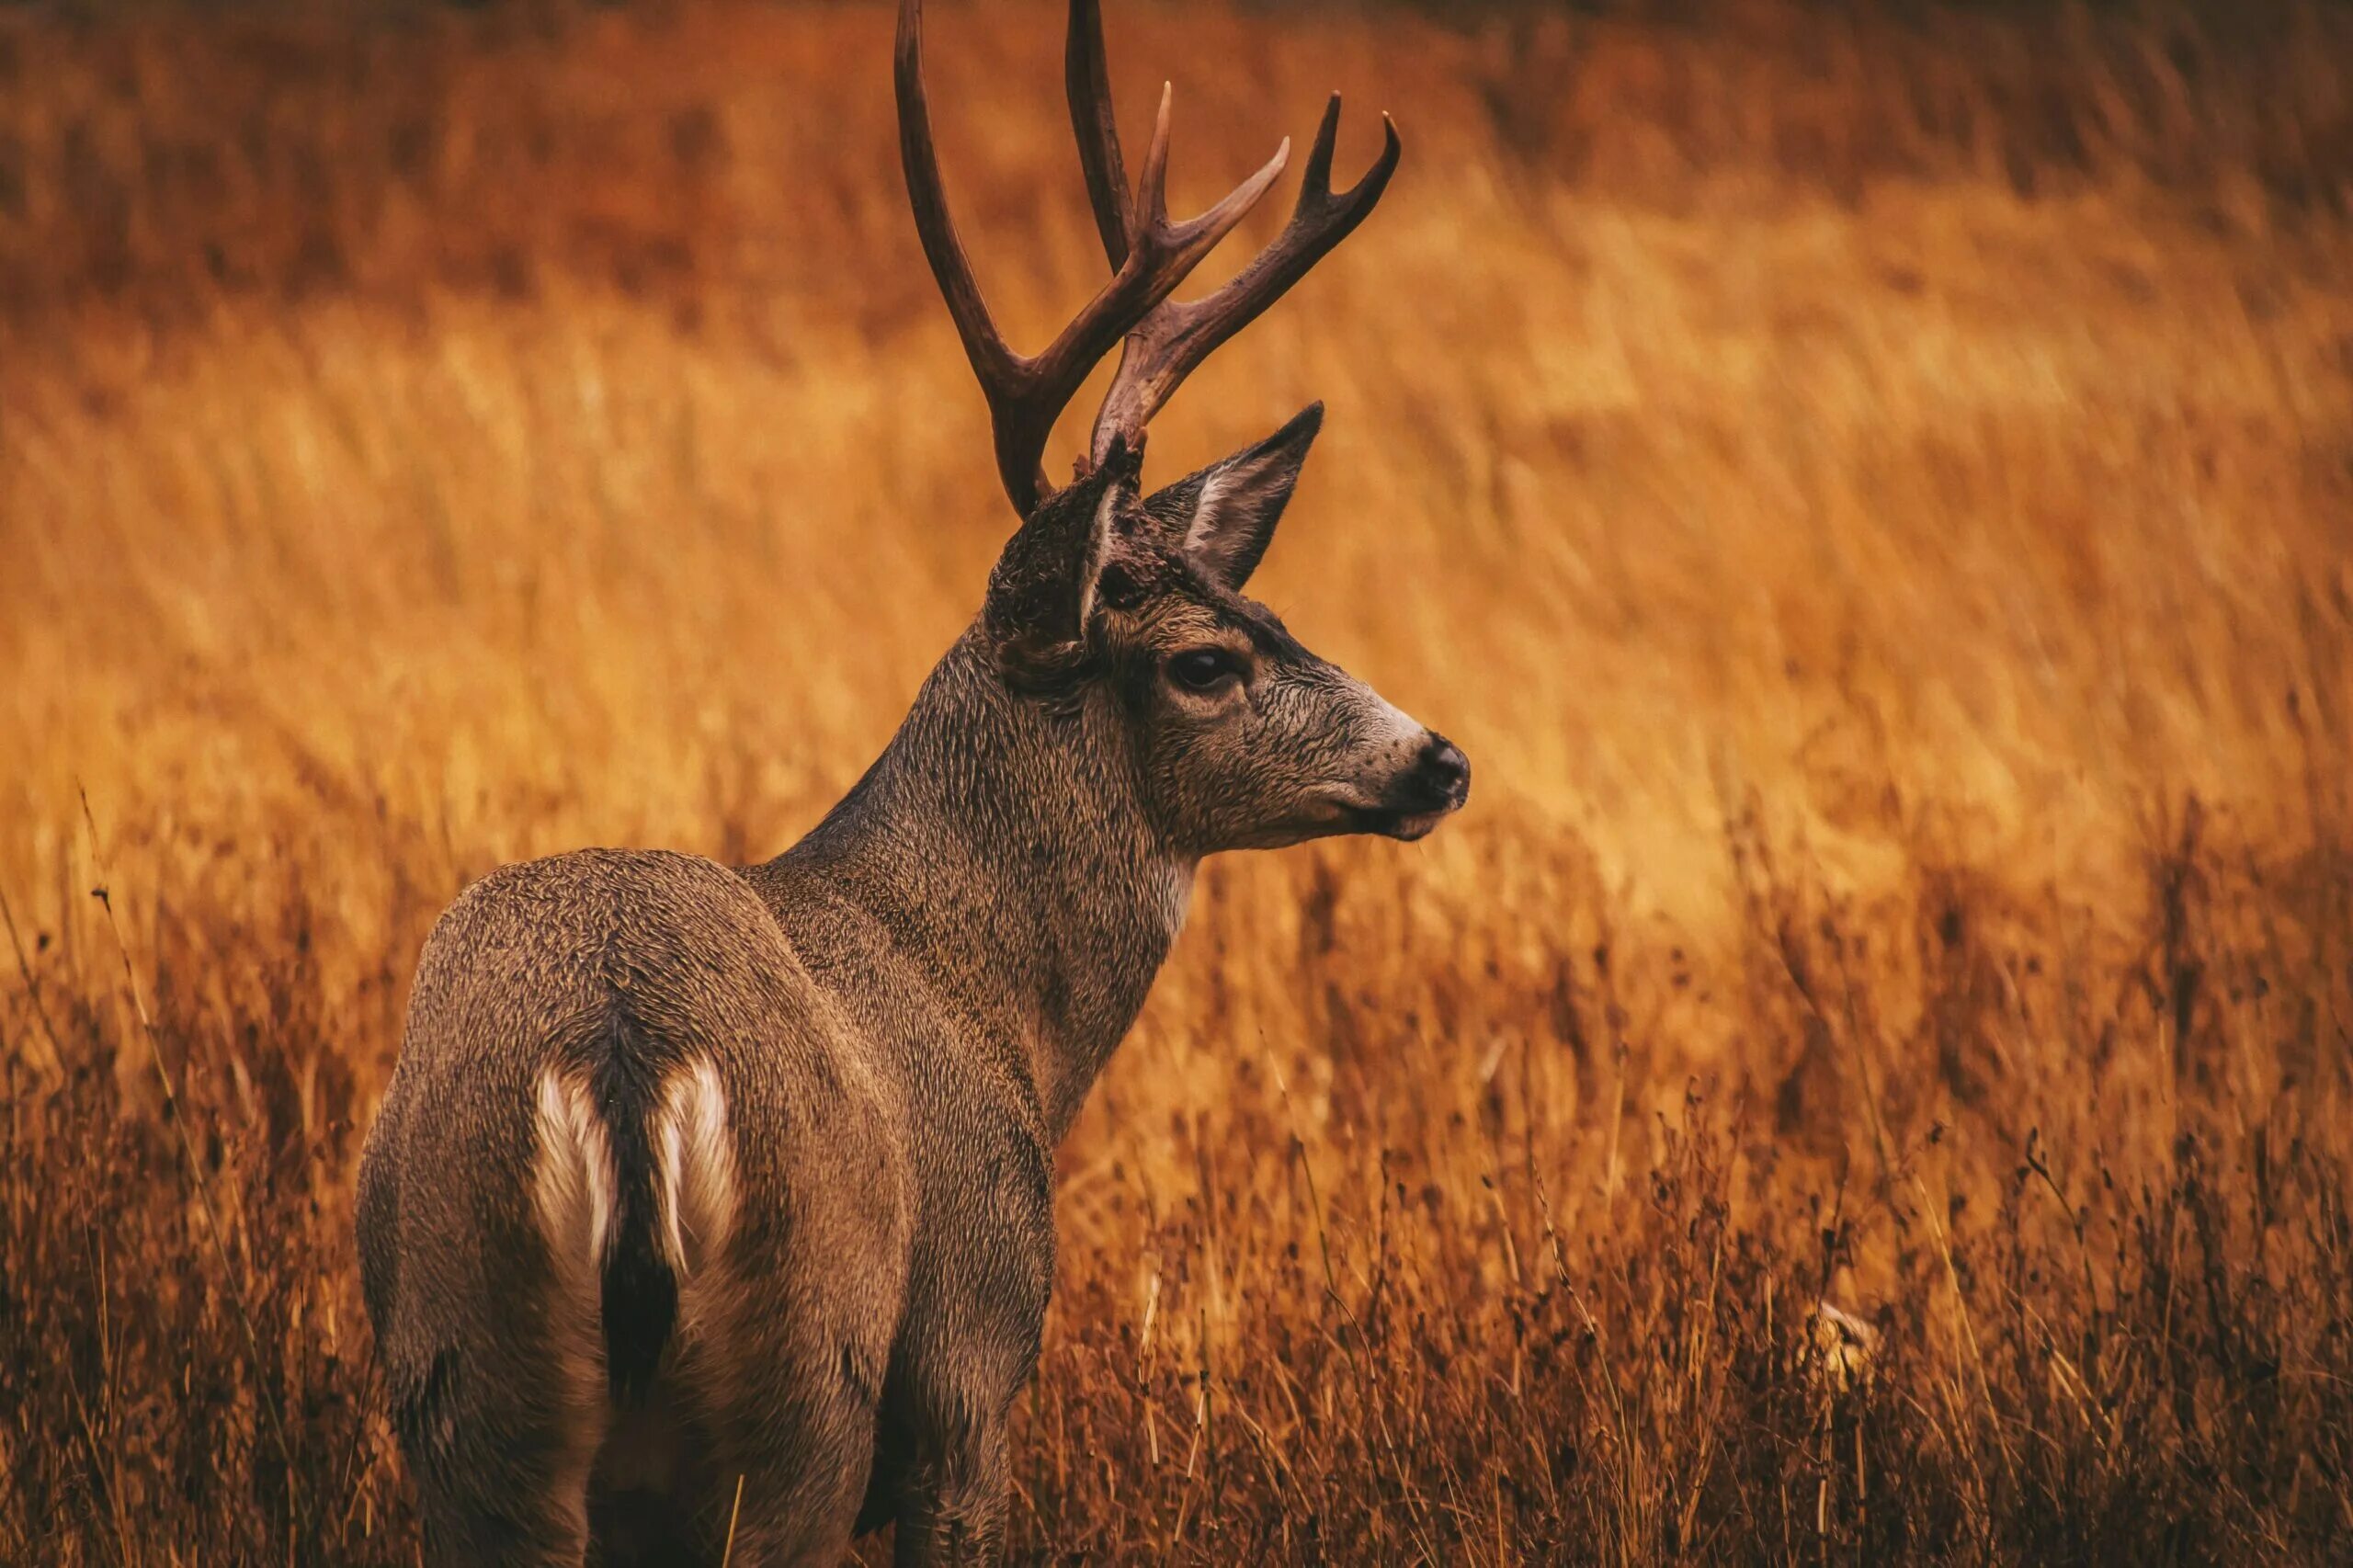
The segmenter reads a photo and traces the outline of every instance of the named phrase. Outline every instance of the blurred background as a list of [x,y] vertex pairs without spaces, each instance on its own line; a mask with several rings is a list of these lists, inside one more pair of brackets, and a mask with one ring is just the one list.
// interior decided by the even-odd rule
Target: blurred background
[[[2353,11],[2317,3],[1110,4],[1105,21],[1131,144],[1165,77],[1176,91],[1171,205],[1205,206],[1344,91],[1338,178],[1354,178],[1394,115],[1405,161],[1368,225],[1192,380],[1154,429],[1155,471],[1171,478],[1325,399],[1326,433],[1254,593],[1475,758],[1473,807],[1425,846],[1346,843],[1213,865],[1176,962],[1063,1154],[1063,1279],[1022,1444],[1017,1552],[1026,1559],[1507,1562],[1820,1556],[2328,1561],[2353,1532],[2353,1258],[2343,1165],[2353,966]],[[348,1238],[349,1174],[392,1058],[416,944],[451,895],[498,862],[587,844],[664,845],[742,862],[780,851],[861,772],[966,619],[1013,520],[993,476],[984,410],[917,248],[896,159],[887,4],[0,5],[0,1559],[412,1562],[404,1494],[371,1383]],[[1061,94],[1062,10],[1048,0],[934,1],[926,56],[951,201],[999,321],[1034,348],[1103,280]],[[1290,179],[1201,273],[1214,284],[1282,222]]]

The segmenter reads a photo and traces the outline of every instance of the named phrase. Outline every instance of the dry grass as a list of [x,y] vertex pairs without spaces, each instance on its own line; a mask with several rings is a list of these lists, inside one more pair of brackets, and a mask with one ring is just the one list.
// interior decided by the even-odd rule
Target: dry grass
[[[1261,586],[1307,638],[1462,741],[1480,768],[1474,809],[1428,845],[1346,844],[1215,865],[1172,971],[1065,1151],[1059,1301],[1018,1444],[1018,1554],[1070,1560],[2330,1562],[2353,1540],[2353,23],[2327,8],[1810,12],[1726,3],[1701,22],[1506,18],[1456,31],[1392,10],[1259,17],[1115,6],[1114,59],[1131,108],[1163,62],[1179,71],[1178,205],[1218,189],[1336,84],[1404,124],[1407,168],[1370,228],[1181,399],[1155,449],[1167,472],[1324,396],[1332,424]],[[0,962],[0,1561],[406,1562],[412,1526],[369,1369],[349,1237],[350,1180],[425,926],[463,882],[502,860],[586,843],[657,843],[743,858],[781,848],[858,771],[967,613],[1005,527],[977,403],[902,213],[878,6],[649,12],[0,18],[0,872],[13,949]],[[1055,90],[1058,21],[1039,1],[938,15],[933,63],[957,196],[989,282],[1031,340],[1097,277]]]

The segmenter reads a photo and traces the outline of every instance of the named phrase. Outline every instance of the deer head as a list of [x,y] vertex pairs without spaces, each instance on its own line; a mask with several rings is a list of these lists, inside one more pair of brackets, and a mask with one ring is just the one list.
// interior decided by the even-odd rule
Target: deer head
[[[990,407],[998,473],[1022,521],[993,572],[982,623],[1001,677],[1021,699],[1064,710],[1087,707],[1113,717],[1142,804],[1160,841],[1185,856],[1358,831],[1416,838],[1467,800],[1470,766],[1460,750],[1299,643],[1269,610],[1242,596],[1292,494],[1323,414],[1315,403],[1266,439],[1152,494],[1142,488],[1147,424],[1204,358],[1272,304],[1370,213],[1396,168],[1402,146],[1384,115],[1384,151],[1354,187],[1336,195],[1329,181],[1341,101],[1328,102],[1288,226],[1228,284],[1195,301],[1173,299],[1175,289],[1267,191],[1287,164],[1290,144],[1206,212],[1177,222],[1167,215],[1165,188],[1172,104],[1165,87],[1140,183],[1131,190],[1116,129],[1097,0],[1072,0],[1065,80],[1083,169],[1112,278],[1040,355],[1017,354],[995,327],[947,208],[921,75],[921,0],[901,0],[895,69],[904,168],[923,247]],[[1047,482],[1041,456],[1055,418],[1115,343],[1122,354],[1071,485]]]

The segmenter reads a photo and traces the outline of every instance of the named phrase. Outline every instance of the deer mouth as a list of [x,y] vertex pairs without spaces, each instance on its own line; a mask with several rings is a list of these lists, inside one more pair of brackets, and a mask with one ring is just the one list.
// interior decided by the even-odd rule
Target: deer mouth
[[1461,808],[1468,790],[1432,799],[1419,791],[1405,792],[1409,798],[1375,804],[1350,804],[1342,809],[1345,831],[1382,836],[1404,842],[1413,842],[1427,836],[1445,819]]
[[1380,835],[1404,842],[1413,842],[1425,837],[1458,807],[1450,804],[1429,809],[1405,810],[1385,807],[1354,808],[1348,812],[1350,831]]
[[1410,843],[1428,835],[1444,818],[1463,807],[1469,796],[1470,765],[1459,749],[1441,738],[1431,735],[1415,765],[1392,781],[1379,804],[1360,813],[1366,818],[1362,829]]
[[1438,810],[1394,815],[1381,830],[1386,835],[1403,842],[1413,842],[1427,835],[1441,821],[1457,808],[1449,806]]
[[1359,786],[1344,787],[1326,795],[1325,801],[1335,814],[1336,831],[1377,835],[1409,843],[1424,837],[1468,801],[1471,767],[1459,750],[1442,738],[1432,736],[1413,766],[1392,777],[1378,792]]

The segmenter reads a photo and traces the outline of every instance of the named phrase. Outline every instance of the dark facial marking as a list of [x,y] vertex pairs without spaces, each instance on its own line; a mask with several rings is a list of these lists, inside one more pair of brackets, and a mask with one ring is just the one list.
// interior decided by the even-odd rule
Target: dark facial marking
[[1107,563],[1098,575],[1097,589],[1098,601],[1108,608],[1124,613],[1133,611],[1142,604],[1146,594],[1146,586],[1126,562],[1115,560]]

